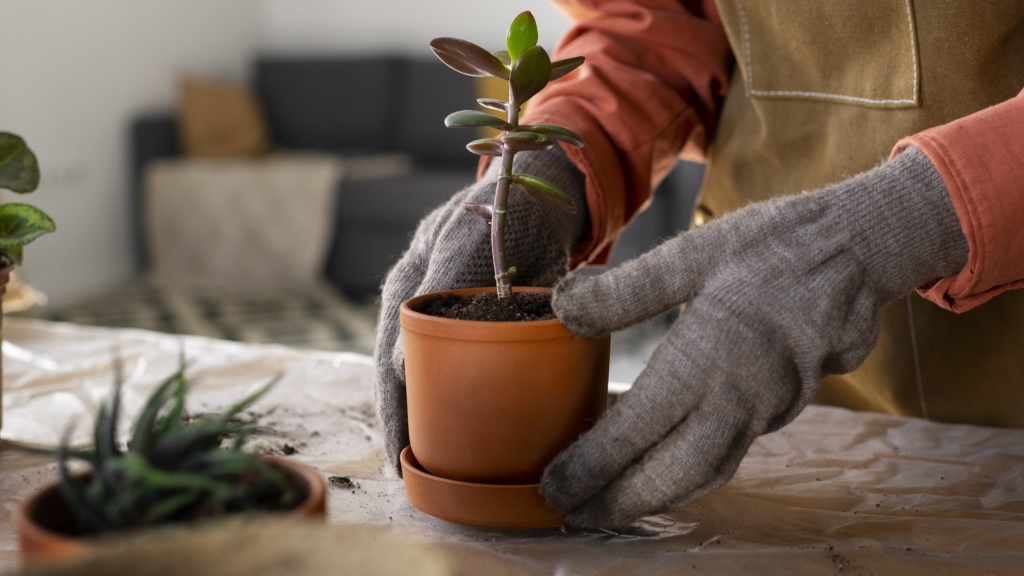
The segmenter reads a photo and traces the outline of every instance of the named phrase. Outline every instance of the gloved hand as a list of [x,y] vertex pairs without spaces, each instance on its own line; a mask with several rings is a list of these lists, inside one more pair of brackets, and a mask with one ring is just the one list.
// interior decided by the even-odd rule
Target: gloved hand
[[[495,285],[490,242],[490,228],[482,218],[463,209],[463,204],[492,204],[499,162],[494,161],[482,180],[459,192],[421,221],[407,251],[389,272],[384,282],[375,349],[375,395],[378,418],[381,422],[387,456],[400,474],[399,454],[409,444],[403,357],[398,311],[401,303],[414,296],[442,290]],[[546,151],[521,153],[515,157],[513,173],[528,173],[552,182],[574,199],[577,213],[571,214],[541,204],[521,191],[513,190],[509,197],[506,220],[506,251],[509,263],[518,269],[512,283],[522,286],[551,286],[568,272],[571,248],[581,239],[589,224],[583,176],[558,145]]]
[[753,204],[668,241],[640,257],[600,276],[569,276],[556,287],[552,306],[563,323],[577,335],[594,337],[635,324],[686,302],[686,307],[633,386],[594,427],[553,461],[542,476],[541,493],[576,526],[619,528],[640,517],[697,500],[726,484],[754,439],[791,421],[810,400],[824,375],[851,372],[863,361],[878,339],[879,307],[916,287],[959,271],[967,262],[968,247],[942,179],[923,152],[912,147],[885,165],[819,191]]

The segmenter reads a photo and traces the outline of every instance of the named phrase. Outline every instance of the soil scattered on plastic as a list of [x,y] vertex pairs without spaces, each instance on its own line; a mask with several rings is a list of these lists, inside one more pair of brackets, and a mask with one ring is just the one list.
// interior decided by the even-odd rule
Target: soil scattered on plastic
[[328,479],[329,482],[337,486],[347,489],[353,490],[359,488],[358,483],[354,482],[350,477],[344,476],[330,476]]
[[552,309],[549,294],[528,292],[514,293],[512,302],[498,300],[496,292],[487,292],[469,297],[454,295],[441,295],[423,302],[418,311],[428,315],[450,319],[499,322],[548,320],[556,317]]

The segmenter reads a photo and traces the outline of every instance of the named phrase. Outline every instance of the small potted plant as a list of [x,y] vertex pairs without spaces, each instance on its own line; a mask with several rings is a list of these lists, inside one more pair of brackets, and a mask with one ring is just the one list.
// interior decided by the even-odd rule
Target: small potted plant
[[[522,528],[559,524],[562,519],[545,505],[536,488],[544,467],[596,421],[606,404],[609,352],[609,338],[583,339],[575,337],[555,318],[550,306],[550,287],[513,287],[515,264],[505,260],[505,214],[509,194],[525,193],[553,208],[575,212],[573,200],[554,185],[533,175],[512,173],[514,155],[546,150],[559,142],[583,147],[582,139],[568,128],[552,125],[528,125],[518,122],[522,105],[552,82],[583,64],[582,56],[553,62],[538,42],[537,26],[531,13],[518,14],[507,32],[506,49],[493,53],[468,41],[437,37],[430,46],[443,63],[465,75],[498,77],[509,82],[509,100],[479,99],[479,105],[505,113],[505,119],[477,110],[456,111],[444,120],[448,127],[493,127],[505,132],[502,136],[471,141],[467,149],[500,162],[493,204],[464,206],[489,224],[496,286],[427,294],[410,299],[399,308],[404,350],[410,445],[401,455],[408,499],[421,510],[451,521],[494,527]],[[471,301],[497,313],[468,318],[457,310]]]
[[[55,225],[52,219],[40,209],[27,204],[10,202],[0,205],[0,298],[5,293],[14,266],[21,263],[23,247],[44,234],[55,231]],[[22,137],[11,133],[0,131],[0,189],[5,189],[19,194],[31,193],[37,189],[40,181],[40,173],[37,159]],[[0,362],[0,427],[2,427],[2,362]],[[2,338],[2,307],[0,307],[0,338]]]
[[[18,532],[22,556],[30,563],[79,556],[89,552],[95,537],[161,526],[187,524],[230,514],[276,512],[300,516],[323,516],[325,511],[325,486],[321,476],[310,468],[282,459],[255,455],[243,450],[246,441],[252,434],[269,432],[252,419],[242,419],[239,414],[262,396],[274,384],[274,380],[220,414],[189,416],[184,412],[188,388],[183,365],[151,394],[135,422],[127,446],[120,446],[115,435],[121,410],[121,369],[117,367],[113,392],[96,416],[92,449],[78,451],[69,447],[69,432],[56,452],[58,479],[23,502],[18,513]],[[71,471],[69,461],[79,461],[87,465],[86,470]]]

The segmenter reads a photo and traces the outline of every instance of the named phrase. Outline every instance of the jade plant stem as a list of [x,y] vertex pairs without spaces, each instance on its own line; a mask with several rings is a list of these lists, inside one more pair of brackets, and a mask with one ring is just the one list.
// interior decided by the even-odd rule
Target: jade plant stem
[[[504,144],[502,148],[501,165],[496,186],[491,227],[491,236],[492,254],[498,299],[503,300],[512,300],[512,287],[511,278],[515,273],[515,269],[509,267],[505,257],[505,222],[508,197],[512,182],[513,161],[515,153],[508,144]],[[510,89],[510,97],[508,105],[508,122],[512,127],[513,132],[518,126],[519,107]]]

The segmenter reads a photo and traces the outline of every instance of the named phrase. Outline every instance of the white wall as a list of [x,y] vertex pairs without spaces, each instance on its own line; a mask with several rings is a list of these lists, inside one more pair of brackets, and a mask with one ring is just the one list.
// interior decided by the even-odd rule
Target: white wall
[[0,46],[0,128],[23,135],[39,157],[44,181],[37,193],[21,198],[4,197],[6,201],[23,200],[40,206],[57,220],[58,233],[45,236],[26,248],[24,274],[57,305],[125,284],[133,275],[127,194],[127,129],[130,116],[147,109],[168,109],[174,105],[175,79],[183,71],[232,78],[242,78],[259,40],[261,8],[257,0],[0,0],[3,42]]
[[549,0],[519,0],[515,2],[500,2],[493,0],[261,0],[263,8],[263,47],[269,51],[306,53],[327,50],[350,53],[381,52],[412,55],[429,55],[428,41],[437,36],[451,36],[473,41],[491,50],[503,49],[505,31],[514,17],[523,10],[531,10],[538,22],[541,45],[551,49],[568,26],[568,20],[553,7]]

